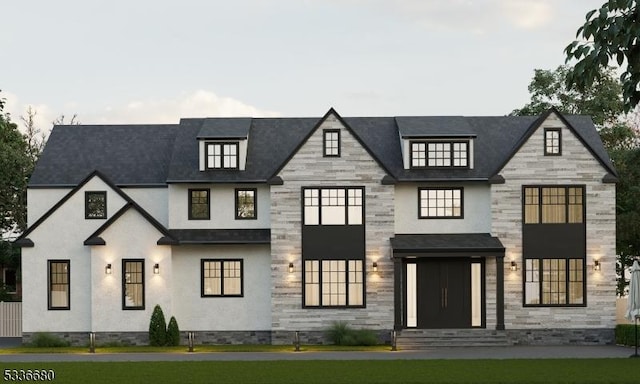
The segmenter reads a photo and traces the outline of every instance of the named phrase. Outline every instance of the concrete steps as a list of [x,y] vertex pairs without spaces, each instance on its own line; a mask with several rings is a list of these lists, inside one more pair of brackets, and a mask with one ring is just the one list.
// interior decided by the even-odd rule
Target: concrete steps
[[417,350],[430,349],[438,347],[460,347],[509,346],[514,344],[508,338],[505,331],[501,331],[485,329],[405,329],[397,332],[396,337],[396,345],[398,350]]

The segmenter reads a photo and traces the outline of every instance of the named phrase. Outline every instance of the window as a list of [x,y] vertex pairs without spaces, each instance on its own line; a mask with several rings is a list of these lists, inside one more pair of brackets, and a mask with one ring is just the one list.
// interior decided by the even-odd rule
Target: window
[[3,281],[6,291],[11,294],[16,293],[17,289],[17,273],[16,269],[9,268],[5,268],[3,272]]
[[210,191],[209,189],[188,189],[189,197],[189,211],[188,216],[189,220],[206,220],[210,219],[210,201],[209,197]]
[[363,188],[305,188],[303,192],[304,200],[304,225],[362,225],[363,221]]
[[419,188],[419,219],[432,218],[463,218],[463,188]]
[[340,130],[323,130],[323,152],[325,157],[340,157]]
[[525,305],[536,306],[558,306],[585,305],[584,259],[560,259],[534,258],[536,259],[525,259]]
[[243,296],[243,282],[242,278],[243,272],[243,264],[242,260],[202,260],[201,269],[201,297],[208,297],[233,296],[237,297]]
[[123,284],[123,309],[145,309],[145,296],[144,292],[145,288],[144,283],[144,260],[138,259],[126,259],[122,261],[123,267],[123,274],[122,278]]
[[238,169],[238,143],[206,143],[206,169]]
[[580,186],[561,186],[539,187],[524,187],[524,224],[531,224],[570,223],[584,223],[584,187]]
[[235,192],[236,195],[235,202],[236,219],[257,219],[257,189],[236,189]]
[[107,215],[106,208],[106,191],[86,191],[85,194],[85,219],[106,219]]
[[561,129],[557,128],[548,128],[544,130],[544,152],[545,156],[561,156]]
[[364,306],[364,283],[363,260],[305,260],[304,265],[304,305],[308,307],[360,307]]
[[66,310],[70,309],[70,260],[48,260],[48,309],[53,310]]
[[411,143],[411,168],[430,167],[468,167],[469,149],[469,145],[468,141],[427,141],[421,142],[415,141]]

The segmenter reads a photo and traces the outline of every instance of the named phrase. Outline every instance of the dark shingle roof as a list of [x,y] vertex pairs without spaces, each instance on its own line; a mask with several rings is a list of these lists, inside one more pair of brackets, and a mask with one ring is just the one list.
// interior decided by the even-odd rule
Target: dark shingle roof
[[410,253],[414,252],[439,254],[463,252],[467,253],[471,252],[486,253],[504,253],[504,246],[497,237],[494,237],[487,233],[473,233],[469,234],[398,234],[391,238],[391,244],[394,252],[405,253]]
[[270,235],[270,229],[175,229],[169,231],[172,237],[177,240],[179,244],[269,244],[271,240]]
[[[150,185],[186,182],[267,182],[282,168],[321,120],[317,118],[191,118],[174,125],[55,126],[30,181],[30,186],[76,185],[93,170],[100,170],[117,185]],[[485,181],[497,174],[542,119],[532,116],[471,117],[452,116],[418,117],[352,117],[341,119],[390,176],[399,181],[477,180]],[[438,136],[461,136],[474,137],[474,169],[403,169],[400,136],[413,137]],[[199,156],[198,137],[217,139],[243,138],[248,136],[246,170],[215,170],[199,171]],[[615,175],[615,171],[590,118],[585,116],[562,116],[586,146],[611,174]]]

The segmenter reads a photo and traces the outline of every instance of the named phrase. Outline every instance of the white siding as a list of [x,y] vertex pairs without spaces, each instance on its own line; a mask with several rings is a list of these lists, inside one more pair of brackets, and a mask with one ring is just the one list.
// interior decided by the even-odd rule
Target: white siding
[[159,222],[165,226],[168,226],[168,188],[137,188],[134,187],[130,188],[122,188],[123,191]]
[[28,226],[30,226],[49,210],[73,189],[71,188],[51,188],[41,189],[27,189],[27,196],[28,205],[27,210],[27,220]]

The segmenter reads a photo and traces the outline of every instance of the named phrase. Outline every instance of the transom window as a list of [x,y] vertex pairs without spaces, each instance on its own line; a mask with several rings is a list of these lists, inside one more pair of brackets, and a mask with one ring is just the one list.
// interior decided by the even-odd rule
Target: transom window
[[48,289],[49,293],[48,298],[48,309],[53,310],[66,310],[70,309],[70,260],[48,260],[48,267],[49,274],[48,279]]
[[557,306],[584,305],[585,303],[584,259],[563,259],[535,258],[525,260],[525,305]]
[[537,187],[524,187],[524,220],[525,224],[575,223],[584,223],[584,187],[580,186],[549,186]]
[[243,296],[243,264],[242,260],[205,260],[202,260],[201,271],[202,269],[201,291],[201,297]]
[[364,283],[363,260],[305,260],[304,263],[304,305],[308,307],[360,307],[364,306]]
[[256,197],[257,193],[257,189],[253,188],[254,189],[236,189],[235,209],[236,211],[236,219],[257,219],[257,202]]
[[207,169],[238,169],[238,143],[206,143],[206,165]]
[[340,157],[340,130],[323,130],[323,149],[325,157]]
[[363,221],[363,188],[305,188],[303,192],[304,202],[304,225],[362,225]]
[[423,219],[434,218],[463,218],[463,188],[419,188],[419,218]]
[[188,216],[189,220],[206,220],[210,219],[210,189],[189,189],[189,211]]
[[561,156],[561,129],[557,128],[548,128],[544,130],[544,154],[548,156]]
[[413,141],[410,146],[411,148],[411,168],[432,167],[469,167],[469,145],[468,141]]
[[143,310],[145,307],[145,299],[144,268],[144,260],[140,259],[123,259],[122,264],[123,299],[123,309]]
[[106,191],[85,191],[85,219],[103,219],[107,218],[106,199]]

